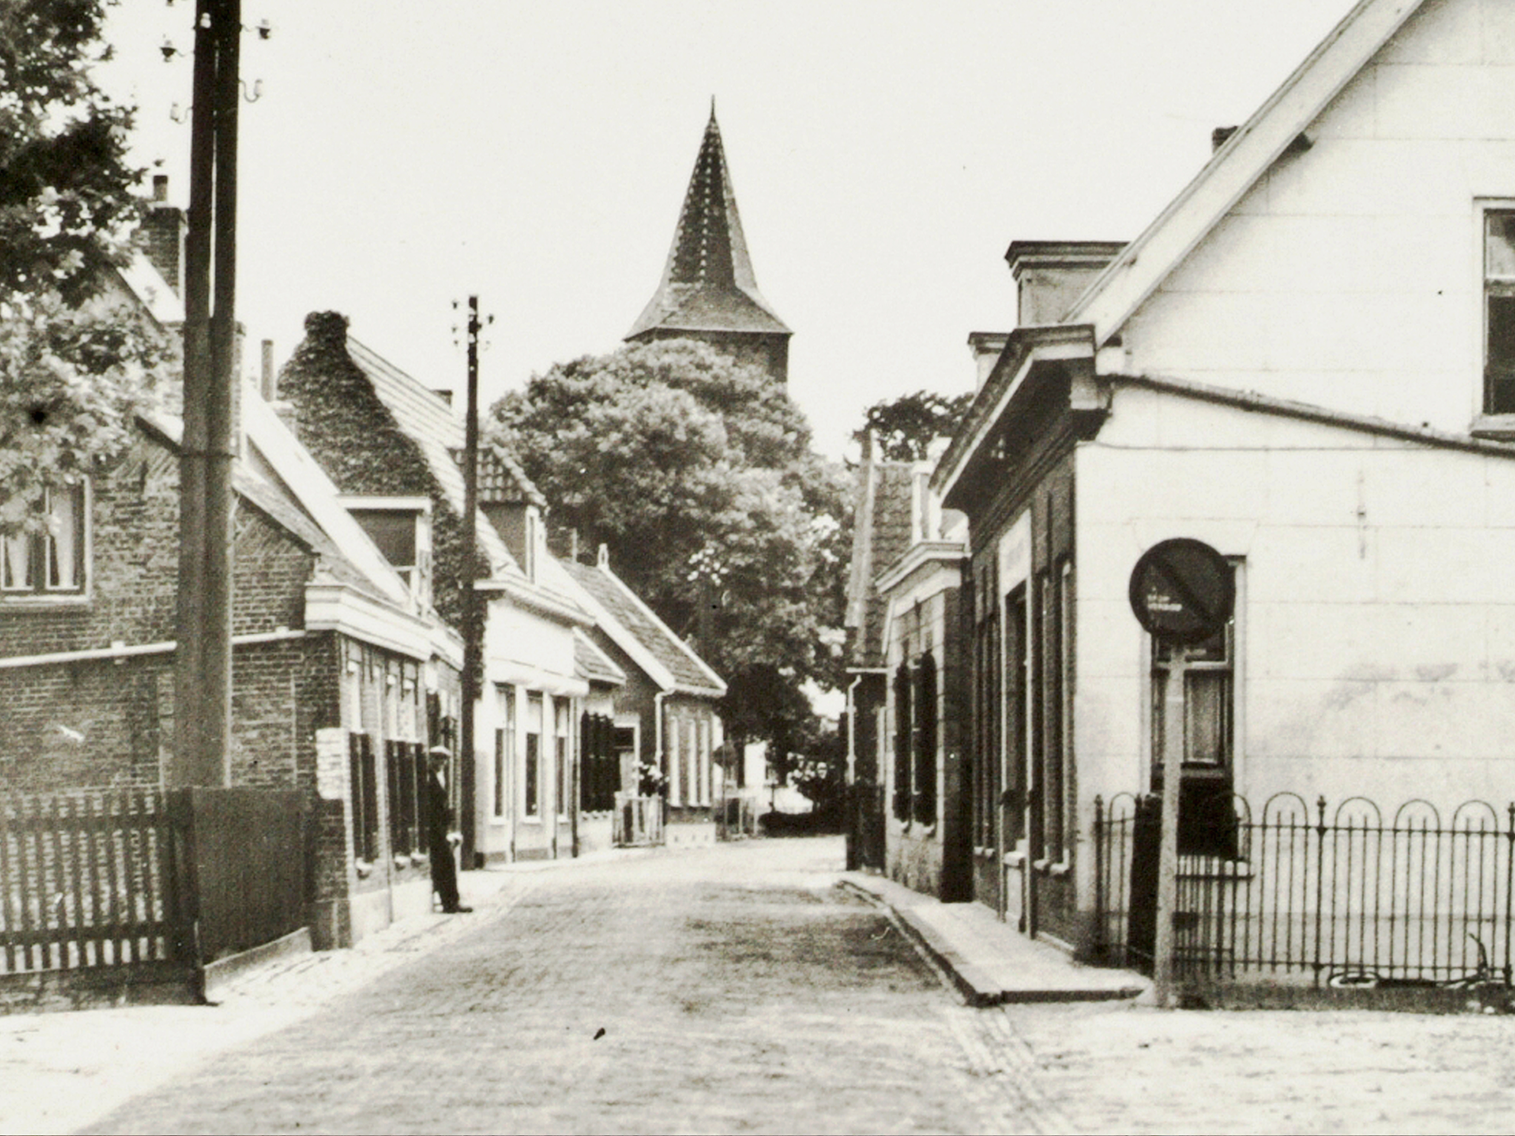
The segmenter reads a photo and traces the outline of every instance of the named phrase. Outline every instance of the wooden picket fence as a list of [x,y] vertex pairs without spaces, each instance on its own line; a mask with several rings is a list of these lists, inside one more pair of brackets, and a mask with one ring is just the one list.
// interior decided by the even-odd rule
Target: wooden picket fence
[[168,801],[155,789],[117,790],[10,797],[0,802],[0,974],[187,960],[193,934],[183,898],[182,873]]

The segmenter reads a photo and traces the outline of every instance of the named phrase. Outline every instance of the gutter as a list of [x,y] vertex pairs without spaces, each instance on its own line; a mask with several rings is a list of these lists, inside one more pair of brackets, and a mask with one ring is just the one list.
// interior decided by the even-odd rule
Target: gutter
[[[110,647],[53,653],[49,654],[0,658],[0,669],[12,669],[77,662],[166,654],[172,653],[178,648],[176,639],[143,644],[129,645],[114,642]],[[282,628],[268,633],[246,634],[232,637],[232,646],[244,646],[300,639],[306,636],[306,630]]]

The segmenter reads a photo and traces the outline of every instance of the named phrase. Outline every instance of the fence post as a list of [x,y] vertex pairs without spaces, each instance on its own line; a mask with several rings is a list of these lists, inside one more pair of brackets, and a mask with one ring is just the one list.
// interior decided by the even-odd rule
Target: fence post
[[1094,948],[1097,958],[1104,959],[1107,954],[1107,929],[1104,862],[1105,856],[1103,833],[1103,796],[1097,793],[1093,801],[1094,813],[1093,834],[1095,858],[1095,907]]
[[1318,988],[1320,984],[1322,966],[1321,949],[1321,931],[1323,908],[1324,846],[1326,830],[1325,822],[1326,800],[1322,793],[1317,799],[1318,821],[1317,825],[1316,898],[1314,960],[1312,966],[1314,973],[1314,984]]
[[200,1002],[205,1002],[204,966],[199,935],[199,897],[196,864],[197,853],[194,828],[194,789],[182,788],[165,793],[171,840],[170,860],[172,877],[174,958],[191,969],[191,993]]
[[1509,986],[1512,975],[1510,968],[1510,897],[1515,875],[1515,801],[1511,801],[1506,808],[1507,823],[1504,827],[1504,838],[1506,842],[1504,853],[1504,985]]

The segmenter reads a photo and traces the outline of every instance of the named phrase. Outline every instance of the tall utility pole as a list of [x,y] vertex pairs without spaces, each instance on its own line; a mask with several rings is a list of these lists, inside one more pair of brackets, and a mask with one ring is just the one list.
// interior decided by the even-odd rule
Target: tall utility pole
[[478,503],[478,348],[480,329],[478,296],[468,297],[466,417],[464,459],[464,515],[462,520],[463,560],[463,635],[464,643],[460,729],[460,829],[463,838],[461,852],[462,866],[466,869],[473,867],[475,852],[474,806],[475,802],[475,704],[479,697],[479,676],[482,669],[481,621],[474,584],[477,577],[477,545],[476,518]]
[[232,420],[235,358],[235,270],[237,121],[239,93],[240,0],[196,0],[189,212],[185,252],[183,431],[181,447],[179,594],[175,680],[175,741],[165,777],[171,787],[220,786],[228,783],[231,728],[231,616],[233,515],[231,481],[233,456]]

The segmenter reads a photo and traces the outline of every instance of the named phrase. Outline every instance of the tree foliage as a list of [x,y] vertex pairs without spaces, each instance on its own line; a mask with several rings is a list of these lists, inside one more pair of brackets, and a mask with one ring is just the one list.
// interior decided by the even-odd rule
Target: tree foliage
[[722,712],[734,734],[769,737],[776,722],[799,713],[799,688],[808,678],[832,687],[840,677],[830,631],[840,626],[847,522],[843,471],[811,452],[809,427],[784,390],[759,367],[743,364],[699,341],[666,339],[560,364],[495,404],[491,430],[511,450],[551,503],[554,532],[576,531],[586,552],[606,543],[614,570],[678,633],[698,640],[700,654],[725,678],[730,689]]
[[865,416],[865,429],[872,432],[879,447],[878,457],[884,460],[912,461],[925,459],[934,438],[952,435],[974,397],[972,391],[950,397],[923,390],[894,399],[878,402],[868,407]]
[[104,0],[9,0],[0,6],[0,533],[44,524],[37,506],[45,486],[72,482],[118,457],[129,441],[130,414],[146,395],[150,374],[167,346],[150,329],[124,319],[99,293],[104,266],[124,263],[142,206],[132,191],[141,174],[127,164],[126,149],[132,111],[111,101],[92,81],[90,68],[110,55],[101,38]]

